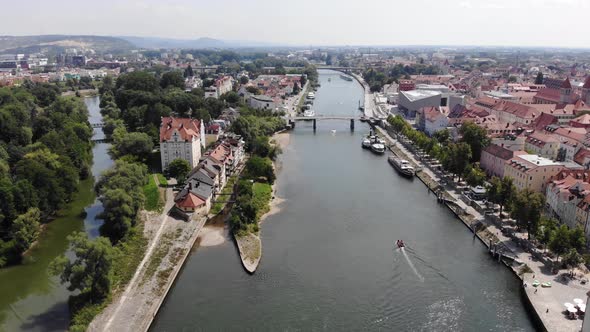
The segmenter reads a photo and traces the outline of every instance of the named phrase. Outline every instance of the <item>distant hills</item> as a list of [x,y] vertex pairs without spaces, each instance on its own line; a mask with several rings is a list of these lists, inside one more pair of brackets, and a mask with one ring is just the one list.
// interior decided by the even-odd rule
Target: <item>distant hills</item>
[[34,36],[0,36],[0,53],[37,53],[35,52],[54,53],[63,52],[66,48],[88,49],[92,49],[100,53],[120,53],[135,48],[135,45],[121,38],[105,36],[65,35],[36,35]]
[[218,48],[227,48],[232,46],[225,42],[217,39],[209,38],[187,39],[178,39],[154,37],[121,36],[120,38],[133,44],[139,48],[148,48],[152,49],[165,48],[182,48],[189,49]]

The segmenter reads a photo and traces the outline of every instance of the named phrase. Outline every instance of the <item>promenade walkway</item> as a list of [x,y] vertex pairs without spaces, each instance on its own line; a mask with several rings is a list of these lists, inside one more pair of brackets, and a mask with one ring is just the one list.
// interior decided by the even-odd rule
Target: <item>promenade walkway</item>
[[[587,297],[586,293],[590,290],[590,284],[582,285],[579,279],[568,281],[563,280],[562,276],[553,274],[545,264],[519,246],[509,237],[502,233],[500,229],[476,210],[464,203],[461,199],[462,194],[455,189],[446,189],[447,193],[454,199],[459,207],[475,218],[472,223],[480,222],[486,226],[487,230],[496,237],[503,246],[510,251],[508,255],[527,265],[533,272],[525,274],[522,278],[527,285],[524,289],[538,316],[548,331],[564,332],[569,331],[580,331],[582,326],[582,319],[572,320],[568,319],[564,313],[565,308],[563,304],[567,302],[571,303],[574,298],[579,298],[585,301]],[[407,159],[421,167],[423,172],[437,182],[441,183],[441,178],[427,164],[420,161],[402,144],[389,135],[384,129],[378,127],[379,132],[393,145],[405,154]],[[535,288],[531,286],[534,279],[542,283],[549,281],[553,284],[551,288]],[[518,237],[524,239],[526,235],[522,233],[516,233]],[[517,265],[511,268],[517,273]],[[588,278],[588,274],[583,277]]]

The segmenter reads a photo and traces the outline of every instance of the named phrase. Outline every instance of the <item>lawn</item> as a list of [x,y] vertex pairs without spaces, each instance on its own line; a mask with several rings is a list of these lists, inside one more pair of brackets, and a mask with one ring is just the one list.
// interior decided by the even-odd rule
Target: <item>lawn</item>
[[149,174],[149,182],[143,188],[144,195],[146,200],[145,201],[145,209],[149,211],[158,211],[162,209],[163,203],[160,197],[159,188],[155,182],[153,174]]
[[253,196],[252,200],[255,207],[257,211],[257,220],[263,215],[270,210],[269,203],[272,197],[272,188],[270,184],[264,183],[257,183],[259,182],[253,184]]
[[165,187],[168,185],[167,180],[162,173],[157,173],[156,175],[160,184],[160,186]]

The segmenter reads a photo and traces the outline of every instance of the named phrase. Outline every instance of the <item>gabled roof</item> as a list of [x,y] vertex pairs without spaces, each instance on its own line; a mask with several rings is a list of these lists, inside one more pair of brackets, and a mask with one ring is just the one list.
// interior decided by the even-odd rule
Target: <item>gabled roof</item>
[[178,199],[175,203],[177,207],[186,208],[196,208],[205,204],[205,201],[196,195],[191,192],[187,190],[183,195],[179,197],[177,195]]
[[167,141],[171,139],[174,132],[178,132],[182,140],[189,141],[195,137],[200,138],[200,121],[196,119],[184,118],[167,117],[163,117],[161,121],[160,134],[160,142]]
[[194,180],[198,182],[202,182],[209,185],[213,186],[215,182],[214,181],[203,169],[199,169],[193,173],[189,178],[189,181]]
[[486,147],[483,151],[495,157],[499,158],[503,160],[507,160],[513,157],[514,155],[514,151],[509,150],[505,148],[495,144],[490,144],[490,145]]

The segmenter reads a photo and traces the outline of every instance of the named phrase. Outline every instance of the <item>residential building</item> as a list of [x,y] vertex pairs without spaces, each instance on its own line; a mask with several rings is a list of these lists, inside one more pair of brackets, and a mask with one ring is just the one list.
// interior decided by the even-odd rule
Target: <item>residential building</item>
[[536,132],[527,137],[525,141],[525,150],[533,154],[539,155],[539,156],[553,160],[556,160],[560,144],[558,139],[555,135]]
[[233,90],[233,78],[229,76],[223,76],[214,80],[214,84],[204,89],[206,98],[212,97],[218,99],[222,95]]
[[191,168],[195,167],[198,163],[201,156],[201,147],[204,147],[205,139],[204,134],[205,132],[203,123],[199,120],[186,118],[162,117],[160,131],[160,149],[162,169],[166,169],[171,161],[177,159],[182,159],[187,160]]
[[540,89],[534,98],[534,102],[538,104],[569,104],[574,103],[578,99],[577,95],[573,92],[571,83],[568,77],[564,80],[551,78],[547,78],[543,81],[546,87]]
[[555,175],[565,168],[563,164],[532,154],[521,154],[513,157],[506,161],[505,165],[504,176],[512,178],[517,189],[522,190],[527,188],[533,191],[538,192],[545,193],[546,187],[546,183],[552,179]]
[[418,111],[418,120],[417,118],[418,129],[424,131],[427,135],[432,136],[437,132],[441,130],[446,129],[449,125],[449,121],[448,117],[444,113],[441,107],[439,106],[437,107],[424,107]]
[[486,173],[489,177],[494,176],[501,178],[505,177],[504,176],[505,165],[507,161],[515,156],[521,155],[527,153],[524,151],[513,151],[498,145],[494,144],[490,144],[481,152],[480,166]]

